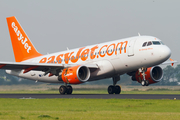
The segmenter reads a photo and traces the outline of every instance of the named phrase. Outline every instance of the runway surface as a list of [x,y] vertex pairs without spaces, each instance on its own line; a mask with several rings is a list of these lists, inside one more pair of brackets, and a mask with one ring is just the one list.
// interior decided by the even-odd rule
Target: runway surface
[[10,98],[27,99],[36,99],[53,98],[84,98],[91,99],[89,98],[95,99],[93,98],[98,99],[114,99],[112,98],[121,99],[175,99],[180,100],[180,95],[174,95],[158,94],[120,94],[118,95],[114,94],[108,95],[110,94],[76,94],[68,95],[52,94],[0,94],[0,98]]

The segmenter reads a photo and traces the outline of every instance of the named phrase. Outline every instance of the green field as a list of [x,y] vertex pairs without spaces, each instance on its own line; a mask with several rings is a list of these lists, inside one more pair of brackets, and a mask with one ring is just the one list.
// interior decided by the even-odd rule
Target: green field
[[[65,119],[74,120],[85,119],[92,120],[111,120],[115,119],[128,120],[170,120],[168,119],[175,120],[180,120],[180,100],[148,100],[126,99],[8,99],[0,98],[0,120],[61,120],[59,119],[67,120]],[[34,86],[24,86],[0,86],[0,93],[6,94],[11,93],[18,93],[16,94],[22,93],[26,94],[30,93],[41,94],[59,94],[58,89],[59,86],[40,85]],[[159,86],[155,87],[153,86],[149,87],[133,86],[122,86],[122,94],[180,94],[179,86],[164,86],[166,87]],[[107,94],[107,86],[73,86],[74,89],[73,94]]]
[[3,120],[48,120],[50,119],[55,120],[62,119],[67,120],[65,119],[74,120],[84,119],[93,120],[91,119],[98,120],[111,120],[115,119],[128,120],[169,120],[169,119],[174,120],[180,120],[180,100],[147,100],[125,99],[6,99],[0,98],[0,119]]
[[[59,94],[59,91],[57,90],[17,90],[13,91],[9,90],[10,91],[0,91],[0,93],[7,94],[13,93],[18,94]],[[180,91],[170,90],[155,90],[143,91],[137,90],[133,90],[131,91],[122,91],[121,94],[180,94]],[[87,90],[81,89],[83,90],[74,90],[72,94],[108,94],[108,93],[106,89],[100,90]]]

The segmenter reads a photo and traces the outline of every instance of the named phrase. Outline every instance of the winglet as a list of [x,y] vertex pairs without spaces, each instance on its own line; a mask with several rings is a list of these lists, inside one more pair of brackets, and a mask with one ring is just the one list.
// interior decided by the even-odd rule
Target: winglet
[[[170,61],[175,61],[173,59],[169,58]],[[171,63],[172,67],[174,64],[175,63]]]
[[23,29],[17,20],[13,15],[12,17],[5,18],[7,19],[7,22],[8,26],[11,39],[13,49],[16,62],[20,62],[26,60],[36,57],[43,55],[38,52],[37,51],[33,45]]

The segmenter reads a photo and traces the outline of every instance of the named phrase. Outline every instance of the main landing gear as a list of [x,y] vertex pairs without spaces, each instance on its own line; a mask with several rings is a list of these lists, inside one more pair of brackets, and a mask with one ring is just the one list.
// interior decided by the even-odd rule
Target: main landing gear
[[68,85],[69,86],[65,85],[61,85],[63,86],[60,86],[59,91],[60,94],[72,94],[73,90],[72,86]]
[[113,93],[117,94],[120,94],[121,90],[121,87],[118,85],[115,84],[120,80],[120,76],[114,76],[113,79],[113,85],[110,85],[108,88],[108,93],[111,94],[115,94]]
[[142,73],[143,79],[141,82],[141,85],[144,86],[148,86],[149,85],[149,81],[147,80],[146,80],[145,76],[147,75],[145,73],[147,70],[148,69],[143,67],[139,69],[139,73]]

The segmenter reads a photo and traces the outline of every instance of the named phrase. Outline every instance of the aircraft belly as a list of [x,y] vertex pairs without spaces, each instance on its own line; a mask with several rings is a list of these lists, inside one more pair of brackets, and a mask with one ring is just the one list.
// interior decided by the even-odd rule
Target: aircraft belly
[[91,78],[99,78],[97,77],[103,78],[101,77],[107,78],[105,77],[110,76],[114,74],[115,74],[115,70],[111,63],[112,62],[110,62],[107,60],[101,60],[103,61],[93,62],[98,65],[99,68],[91,73]]
[[122,60],[118,58],[113,58],[115,59],[111,59],[111,63],[113,66],[116,73],[117,74],[122,74],[124,70],[125,67],[123,61]]

